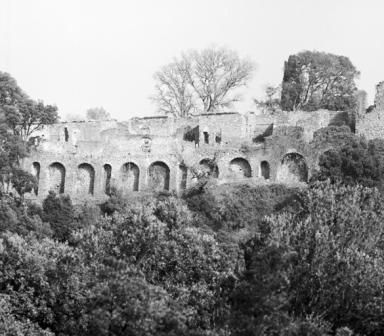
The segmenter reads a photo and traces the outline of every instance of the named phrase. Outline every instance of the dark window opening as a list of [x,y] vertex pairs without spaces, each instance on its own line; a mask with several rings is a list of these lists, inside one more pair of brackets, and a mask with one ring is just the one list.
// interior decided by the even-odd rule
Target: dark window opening
[[262,161],[260,166],[261,168],[261,175],[264,179],[268,180],[270,177],[270,167],[268,162],[266,161]]
[[221,143],[221,133],[220,135],[216,135],[215,140],[216,143],[219,144]]
[[203,132],[204,138],[204,142],[205,144],[209,144],[209,133],[207,132]]
[[111,194],[111,177],[112,169],[111,165],[107,164],[105,164],[104,167],[104,191],[106,195],[110,196]]
[[185,190],[187,186],[187,167],[184,165],[182,164],[179,166],[181,174],[180,188],[181,190]]
[[65,142],[68,142],[69,138],[69,135],[67,127],[65,127],[64,130]]
[[38,195],[38,190],[40,175],[40,164],[38,162],[34,162],[33,165],[33,174],[36,180],[36,184],[33,189],[36,196]]

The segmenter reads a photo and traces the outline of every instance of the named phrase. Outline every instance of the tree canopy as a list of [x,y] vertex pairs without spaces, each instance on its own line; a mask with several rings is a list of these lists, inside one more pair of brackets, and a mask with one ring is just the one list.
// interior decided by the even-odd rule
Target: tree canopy
[[53,105],[46,105],[41,101],[35,101],[28,96],[17,84],[16,80],[9,75],[8,73],[0,72],[0,115],[6,123],[8,128],[12,131],[15,136],[20,136],[23,141],[27,141],[30,136],[36,131],[41,129],[46,124],[52,124],[58,120],[58,116],[57,107]]
[[102,107],[96,107],[94,108],[89,108],[86,112],[86,119],[89,120],[105,120],[110,119],[110,114]]
[[323,181],[328,179],[333,183],[343,183],[349,185],[354,185],[358,184],[369,187],[374,187],[383,188],[384,168],[384,162],[382,152],[383,146],[381,141],[377,140],[367,141],[362,138],[356,137],[345,145],[328,150],[321,155],[319,161],[319,169],[312,178],[313,181],[318,180]]
[[32,175],[27,172],[23,172],[20,168],[20,160],[27,155],[27,148],[26,143],[29,138],[35,131],[39,130],[46,124],[52,124],[58,120],[57,107],[52,105],[46,105],[41,101],[35,101],[28,97],[26,93],[18,86],[16,80],[7,73],[0,72],[0,192],[8,191],[11,184],[16,189],[20,196],[32,190],[36,182]]
[[285,62],[281,101],[282,109],[289,111],[297,110],[312,111],[322,109],[344,111],[356,108],[356,100],[355,96],[356,88],[355,80],[359,73],[351,62],[348,57],[323,52],[311,51],[305,51],[297,54],[289,56],[288,61]]
[[193,114],[205,113],[209,112],[212,113],[232,107],[234,103],[240,100],[240,95],[235,90],[247,84],[251,77],[254,69],[254,64],[250,61],[245,59],[241,59],[235,52],[224,48],[209,48],[200,51],[192,50],[182,54],[180,58],[175,58],[174,61],[166,65],[154,75],[156,83],[155,88],[155,93],[152,99],[157,105],[159,112],[172,115],[178,117],[184,117]]

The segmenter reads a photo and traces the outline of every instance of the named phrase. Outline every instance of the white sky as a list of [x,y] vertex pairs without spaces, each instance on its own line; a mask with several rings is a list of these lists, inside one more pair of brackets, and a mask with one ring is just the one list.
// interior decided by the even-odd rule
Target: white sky
[[277,84],[281,82],[284,61],[291,54],[304,50],[317,50],[348,56],[361,73],[359,87],[367,91],[371,103],[374,95],[374,86],[384,78],[384,1],[379,0],[147,0],[0,0],[0,71],[9,72],[32,98],[57,104],[61,115],[72,114],[84,114],[87,108],[102,106],[115,118],[125,120],[133,116],[143,116],[156,114],[155,107],[148,98],[154,91],[153,73],[184,50],[204,48],[213,44],[236,50],[240,56],[248,56],[256,62],[257,68],[253,80],[244,92],[244,101],[236,108],[241,112],[254,109],[252,98],[261,96],[266,83]]

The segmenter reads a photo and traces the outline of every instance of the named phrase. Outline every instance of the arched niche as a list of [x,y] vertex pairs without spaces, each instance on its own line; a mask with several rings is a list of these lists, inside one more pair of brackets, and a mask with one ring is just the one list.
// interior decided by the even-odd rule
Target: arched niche
[[93,195],[94,191],[95,171],[92,165],[91,165],[87,163],[83,163],[78,166],[77,172],[76,187],[77,194],[82,195],[86,195],[88,194]]
[[277,175],[279,181],[290,182],[308,182],[308,169],[307,164],[305,158],[301,154],[297,153],[288,153],[283,156],[280,166],[278,170],[278,177]]
[[219,170],[217,164],[211,159],[205,158],[207,159],[202,159],[199,163],[199,164],[202,169],[206,174],[215,178],[218,178],[219,174]]
[[138,191],[139,189],[139,180],[140,172],[139,168],[135,163],[131,162],[127,162],[122,166],[121,171],[121,180],[123,187],[123,189],[130,191]]
[[63,193],[64,193],[65,187],[65,182],[66,170],[64,166],[60,163],[58,162],[54,162],[49,166],[48,171],[48,180],[49,190],[51,190],[58,194]]
[[39,185],[40,177],[40,171],[41,167],[39,162],[33,162],[32,167],[32,174],[35,178],[37,183],[34,189],[34,192],[37,197],[38,194]]
[[148,187],[152,190],[157,190],[155,191],[164,190],[169,190],[170,178],[170,169],[164,162],[158,161],[151,164],[148,169]]
[[267,180],[270,179],[270,165],[268,161],[262,161],[260,164],[260,173],[261,177]]
[[103,169],[103,180],[104,192],[106,195],[110,195],[111,191],[111,184],[112,168],[110,164],[104,164]]
[[229,168],[231,173],[234,177],[241,178],[247,178],[252,177],[252,172],[251,167],[249,163],[246,159],[242,158],[234,158],[230,163],[230,164]]
[[184,190],[188,187],[187,186],[188,170],[186,166],[184,164],[180,164],[179,167],[180,177],[180,181],[179,188],[180,190]]

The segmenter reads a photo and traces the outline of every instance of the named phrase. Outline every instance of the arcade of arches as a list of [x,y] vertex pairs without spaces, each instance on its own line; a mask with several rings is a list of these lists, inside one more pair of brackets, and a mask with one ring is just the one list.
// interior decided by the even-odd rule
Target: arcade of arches
[[[49,165],[43,176],[45,180],[42,186],[44,191],[52,190],[57,193],[74,192],[74,196],[81,197],[87,195],[110,195],[112,184],[116,182],[118,187],[127,193],[148,190],[159,191],[174,188],[185,190],[194,180],[187,167],[181,164],[174,169],[176,176],[172,174],[172,187],[171,183],[171,168],[163,161],[154,161],[145,169],[132,162],[125,162],[114,174],[112,164],[104,164],[100,169],[100,177],[96,180],[97,174],[95,168],[90,164],[85,162],[78,165],[75,172],[70,171],[70,176],[61,162],[54,162]],[[283,156],[275,174],[271,176],[271,170],[269,162],[264,160],[254,167],[255,173],[249,161],[241,157],[236,157],[227,162],[227,167],[222,167],[225,177],[234,180],[238,179],[261,178],[265,180],[276,180],[282,182],[306,182],[308,178],[308,168],[304,157],[297,153],[288,153]],[[199,165],[206,174],[214,178],[219,178],[220,174],[218,166],[214,160],[206,158],[199,161]],[[41,167],[39,162],[33,162],[31,170],[37,181],[41,184]],[[35,196],[41,193],[37,187],[34,191]],[[68,178],[68,186],[65,185]]]

